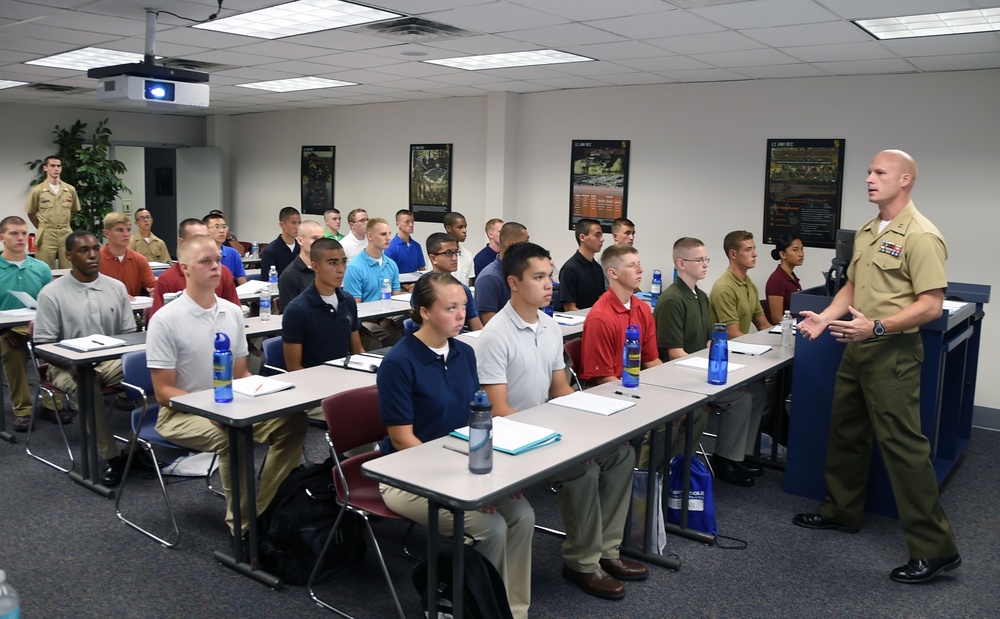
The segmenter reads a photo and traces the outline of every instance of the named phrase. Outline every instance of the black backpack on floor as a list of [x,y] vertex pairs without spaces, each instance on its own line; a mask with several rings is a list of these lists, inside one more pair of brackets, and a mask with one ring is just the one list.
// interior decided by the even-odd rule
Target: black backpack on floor
[[[513,619],[504,583],[496,568],[480,553],[468,545],[464,545],[464,581],[463,604],[464,616],[473,619]],[[452,581],[453,550],[449,540],[447,547],[439,551],[438,566],[438,614],[429,614],[432,619],[441,615],[451,616],[454,596]],[[428,562],[424,560],[412,569],[411,578],[420,595],[422,607],[426,612],[428,602],[427,598]]]
[[[262,568],[291,585],[305,586],[341,509],[335,498],[332,475],[334,460],[329,458],[322,463],[300,466],[291,472],[280,486],[271,503],[258,519],[260,535],[260,558]],[[342,569],[363,563],[366,550],[365,525],[360,515],[347,511],[339,527],[337,536],[327,554],[322,571],[318,574],[316,582],[323,582],[332,578]]]

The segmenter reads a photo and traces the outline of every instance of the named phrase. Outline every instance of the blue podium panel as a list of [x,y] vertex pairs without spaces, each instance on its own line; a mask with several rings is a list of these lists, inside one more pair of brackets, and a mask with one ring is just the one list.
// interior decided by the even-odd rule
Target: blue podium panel
[[[968,302],[965,306],[951,313],[947,312],[921,329],[924,357],[921,375],[921,431],[930,440],[933,464],[940,484],[952,470],[969,442],[975,393],[983,304],[989,302],[990,286],[950,283],[946,297]],[[824,468],[832,409],[835,376],[843,355],[844,346],[827,333],[812,342],[799,341],[796,345],[789,432],[785,489],[788,493],[820,500],[825,498]],[[898,517],[892,490],[877,448],[873,448],[867,492],[866,511],[894,518]],[[823,286],[792,294],[791,310],[796,313],[804,310],[820,312],[831,302]]]

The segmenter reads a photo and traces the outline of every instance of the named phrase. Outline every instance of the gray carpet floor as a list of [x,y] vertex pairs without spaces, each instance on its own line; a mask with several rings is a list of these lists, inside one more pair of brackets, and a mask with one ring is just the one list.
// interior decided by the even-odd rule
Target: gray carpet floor
[[[791,517],[799,511],[814,511],[815,502],[783,493],[781,471],[769,470],[753,489],[715,485],[720,533],[749,541],[746,550],[726,550],[669,535],[667,551],[681,556],[680,571],[652,568],[649,581],[627,584],[628,596],[617,603],[588,597],[560,577],[559,539],[537,532],[533,544],[533,618],[600,617],[1000,617],[1000,591],[995,583],[1000,554],[997,514],[1000,510],[1000,434],[977,429],[963,462],[943,489],[943,503],[957,534],[964,566],[927,586],[904,586],[889,581],[888,572],[908,559],[898,522],[870,515],[858,535],[806,530],[791,525]],[[332,617],[311,602],[304,588],[290,586],[275,592],[218,564],[211,554],[228,544],[223,501],[207,492],[203,479],[174,482],[169,488],[183,536],[177,549],[165,549],[117,521],[113,504],[24,455],[23,434],[17,444],[0,444],[0,565],[21,595],[23,618],[134,617]],[[323,586],[321,592],[359,618],[393,617],[391,602],[370,548],[364,566]],[[375,526],[407,616],[420,616],[418,595],[408,579],[413,563],[402,554],[403,525],[382,522]],[[165,525],[157,486],[147,471],[133,471],[127,507],[154,525]],[[554,497],[544,487],[527,490],[540,524],[561,527]],[[57,454],[57,427],[41,420],[32,441],[37,450]],[[313,461],[326,457],[322,431],[311,427],[307,450]],[[411,546],[423,552],[426,536],[419,526]],[[75,445],[79,423],[73,423],[70,434]],[[124,425],[126,415],[118,412],[114,425]]]

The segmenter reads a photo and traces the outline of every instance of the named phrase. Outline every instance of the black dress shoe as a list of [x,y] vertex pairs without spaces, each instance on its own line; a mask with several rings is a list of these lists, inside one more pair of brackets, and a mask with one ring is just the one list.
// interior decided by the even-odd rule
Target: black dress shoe
[[16,414],[13,418],[13,430],[16,432],[27,432],[32,424],[30,415],[22,416],[16,416]]
[[602,599],[619,600],[625,597],[625,586],[600,568],[595,573],[584,573],[576,571],[564,566],[562,571],[563,577],[580,587],[585,593]]
[[122,479],[127,460],[127,458],[122,456],[117,456],[108,460],[101,477],[101,484],[108,487],[114,487],[119,485]]
[[764,475],[764,471],[763,467],[746,461],[733,463],[745,474],[751,477],[761,477]]
[[639,581],[648,579],[648,569],[646,565],[620,557],[615,559],[605,558],[600,559],[599,564],[603,570],[616,579],[624,581]]
[[40,417],[49,421],[54,424],[70,424],[73,420],[72,414],[64,409],[54,410],[44,407],[42,407],[39,412]]
[[714,454],[711,458],[712,468],[715,474],[716,479],[729,484],[744,487],[750,487],[754,485],[754,480],[739,467],[737,462],[728,459]]
[[818,513],[810,513],[808,514],[798,514],[793,519],[793,524],[802,527],[812,529],[831,529],[847,533],[858,533],[860,528],[842,524],[828,519]]
[[896,582],[907,584],[917,584],[930,581],[944,571],[951,571],[961,565],[961,557],[957,554],[952,556],[938,559],[911,559],[907,564],[893,570],[890,574],[890,579]]

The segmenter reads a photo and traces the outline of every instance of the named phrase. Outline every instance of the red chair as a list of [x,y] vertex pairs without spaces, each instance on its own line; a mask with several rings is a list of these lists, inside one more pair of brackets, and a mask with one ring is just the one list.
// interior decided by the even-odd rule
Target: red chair
[[568,368],[571,378],[571,385],[575,385],[578,390],[583,390],[583,383],[579,378],[578,373],[581,369],[582,347],[582,338],[578,337],[565,342],[564,346],[564,350],[570,361]]
[[388,520],[407,520],[387,507],[382,498],[377,481],[362,475],[361,467],[366,462],[380,456],[381,452],[376,449],[346,458],[342,461],[338,455],[382,440],[388,434],[379,417],[377,387],[373,385],[343,392],[322,400],[322,407],[328,426],[327,440],[335,463],[333,478],[337,501],[342,506],[334,525],[317,561],[307,584],[310,596],[317,604],[344,617],[350,616],[319,598],[314,590],[314,583],[345,514],[349,511],[361,516],[376,553],[383,574],[388,585],[399,617],[405,617],[378,543],[371,526],[369,515]]

